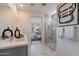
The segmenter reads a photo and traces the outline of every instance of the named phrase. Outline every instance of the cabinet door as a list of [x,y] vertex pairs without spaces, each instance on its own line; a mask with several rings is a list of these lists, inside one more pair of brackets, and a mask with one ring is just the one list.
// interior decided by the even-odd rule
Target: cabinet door
[[28,54],[27,50],[27,46],[21,46],[23,47],[19,47],[7,49],[0,49],[0,56],[27,56]]

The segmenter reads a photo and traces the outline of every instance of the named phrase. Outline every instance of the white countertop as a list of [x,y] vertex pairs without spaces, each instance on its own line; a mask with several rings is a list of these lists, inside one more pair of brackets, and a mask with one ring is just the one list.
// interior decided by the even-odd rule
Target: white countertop
[[5,49],[17,47],[22,46],[26,46],[28,44],[28,40],[26,36],[24,36],[24,37],[19,39],[15,38],[11,38],[13,37],[3,40],[2,39],[1,37],[0,41],[0,49]]

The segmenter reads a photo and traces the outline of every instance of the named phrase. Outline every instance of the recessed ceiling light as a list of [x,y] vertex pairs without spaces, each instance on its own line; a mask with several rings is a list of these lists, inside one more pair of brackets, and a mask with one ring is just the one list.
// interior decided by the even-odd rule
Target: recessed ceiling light
[[23,7],[23,4],[20,4],[20,7]]
[[46,6],[46,3],[42,3],[42,6]]
[[31,3],[31,6],[34,6],[34,3]]

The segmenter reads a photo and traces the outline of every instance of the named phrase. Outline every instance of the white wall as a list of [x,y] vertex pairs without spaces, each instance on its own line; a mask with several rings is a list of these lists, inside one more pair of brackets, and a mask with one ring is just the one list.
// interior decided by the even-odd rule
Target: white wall
[[[78,55],[79,57],[79,25],[75,26],[78,28],[74,30],[76,31],[69,32],[68,34],[68,32],[65,34],[69,36],[70,33],[75,32],[74,34],[75,34],[73,38],[73,34],[70,35],[70,37],[71,35],[73,40],[69,40],[68,38],[66,39],[59,39],[61,38],[57,37],[57,55],[72,56],[73,54],[73,56],[77,56]],[[59,27],[58,29],[57,27],[57,34],[59,34],[59,31],[61,31],[61,29],[59,29],[63,27]],[[72,27],[67,26],[70,28]],[[67,28],[66,30],[68,30]],[[71,30],[73,30],[72,28]],[[75,40],[74,38],[75,36]],[[61,33],[63,32],[60,32]]]
[[[30,24],[30,17],[29,13],[25,12],[27,11],[18,10],[18,18],[15,18],[14,15],[9,8],[3,8],[5,7],[2,8],[1,6],[0,11],[0,37],[2,34],[1,35],[2,31],[8,27],[13,28],[11,29],[15,29],[18,25],[18,28],[22,29],[22,30],[27,32],[28,34],[28,28]],[[24,33],[25,33],[25,32],[24,31]]]
[[[63,35],[65,35],[65,36],[63,36],[64,38],[61,39],[59,36],[61,36],[62,33],[62,29],[63,27],[59,27],[57,28],[57,50],[56,51],[57,51],[57,55],[63,55],[63,56],[72,56],[73,55],[73,56],[79,56],[79,25],[67,26],[66,27],[64,26],[66,28],[66,32]],[[75,20],[70,23],[64,24],[64,25],[67,25],[72,23],[73,24],[77,22],[76,20],[77,20],[76,16],[77,16],[77,11],[76,11],[73,14],[75,18]],[[69,17],[68,18],[66,17],[66,18],[63,18],[64,20],[63,21],[70,19]],[[72,27],[78,27],[76,29],[74,29]],[[58,25],[60,26],[60,25],[63,25],[63,24],[60,24],[58,23]],[[59,22],[59,21],[58,22]]]

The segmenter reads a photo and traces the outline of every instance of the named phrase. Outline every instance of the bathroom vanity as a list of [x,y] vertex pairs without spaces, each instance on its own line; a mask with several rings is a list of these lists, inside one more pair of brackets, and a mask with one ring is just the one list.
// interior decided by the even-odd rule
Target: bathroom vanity
[[3,41],[1,37],[0,41],[0,56],[27,56],[28,54],[27,50],[28,46],[27,48],[28,42],[28,41],[25,35],[24,37],[20,38],[19,39],[14,37],[8,38],[7,38],[4,40]]

